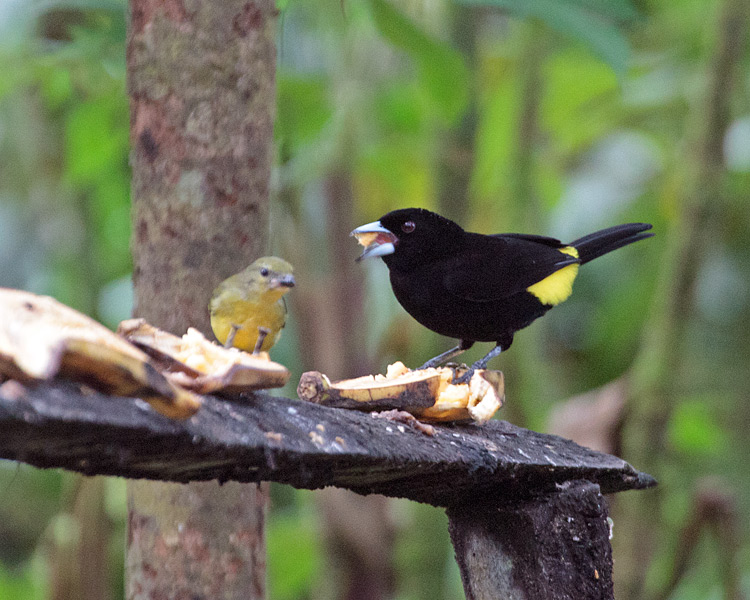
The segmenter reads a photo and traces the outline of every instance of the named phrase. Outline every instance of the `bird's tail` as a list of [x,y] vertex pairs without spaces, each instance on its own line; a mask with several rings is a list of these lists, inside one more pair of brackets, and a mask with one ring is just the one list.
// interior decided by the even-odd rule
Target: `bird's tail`
[[577,249],[580,263],[584,264],[600,256],[627,245],[646,238],[653,237],[653,233],[646,232],[653,226],[645,223],[630,223],[616,226],[601,230],[585,236],[569,244]]

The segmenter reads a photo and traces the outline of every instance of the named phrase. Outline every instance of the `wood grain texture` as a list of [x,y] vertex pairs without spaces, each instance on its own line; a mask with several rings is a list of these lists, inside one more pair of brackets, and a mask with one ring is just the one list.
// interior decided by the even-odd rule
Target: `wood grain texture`
[[179,482],[210,480],[247,482],[269,480],[309,489],[333,485],[363,494],[378,493],[443,506],[512,500],[547,493],[568,480],[587,480],[599,485],[604,493],[648,487],[656,482],[617,457],[586,449],[566,439],[522,429],[502,421],[491,421],[485,425],[459,424],[436,426],[432,437],[395,422],[354,411],[333,408],[256,393],[240,404],[205,395],[203,407],[189,421],[177,422],[156,414],[142,401],[101,395],[63,381],[29,388],[11,380],[0,387],[0,457],[18,460],[40,467],[61,467],[90,475],[101,474]]

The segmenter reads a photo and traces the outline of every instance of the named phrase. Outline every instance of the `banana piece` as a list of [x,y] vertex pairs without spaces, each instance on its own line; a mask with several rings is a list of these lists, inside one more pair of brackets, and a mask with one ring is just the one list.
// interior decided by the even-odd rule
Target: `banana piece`
[[174,383],[201,394],[216,394],[233,397],[252,390],[281,387],[288,381],[290,373],[284,366],[270,360],[267,352],[252,355],[235,348],[224,348],[208,340],[197,329],[191,328],[181,338],[152,326],[142,319],[131,319],[122,322],[118,328],[118,333],[147,353],[160,367],[167,378]]
[[379,234],[376,232],[367,232],[365,233],[355,233],[353,234],[360,245],[366,248],[372,244],[377,238]]
[[410,372],[401,362],[389,366],[386,375],[371,375],[332,383],[327,376],[317,371],[306,372],[301,377],[297,392],[301,399],[329,406],[369,411],[402,410],[426,421],[445,421],[472,420],[482,423],[490,419],[501,406],[504,398],[504,382],[502,372],[477,370],[469,383],[456,385],[451,383],[454,377],[453,369],[446,368],[434,368]]
[[0,314],[4,315],[0,322],[0,374],[23,381],[46,380],[62,377],[86,384],[104,393],[120,396],[138,397],[150,403],[155,410],[170,418],[187,419],[200,408],[200,399],[193,393],[172,384],[159,372],[146,354],[94,320],[52,298],[12,289],[0,288]]
[[426,408],[432,406],[440,387],[440,375],[435,368],[428,371],[405,374],[393,379],[371,375],[332,383],[326,375],[315,371],[303,373],[298,386],[298,394],[301,399],[315,402],[320,404],[342,408],[351,408],[370,411],[396,409],[405,410],[416,407]]
[[442,388],[434,405],[422,411],[415,411],[414,415],[424,420],[435,421],[457,421],[470,419],[480,424],[485,422],[492,418],[504,401],[504,378],[502,372],[490,370],[477,370],[468,384],[453,385],[449,383]]

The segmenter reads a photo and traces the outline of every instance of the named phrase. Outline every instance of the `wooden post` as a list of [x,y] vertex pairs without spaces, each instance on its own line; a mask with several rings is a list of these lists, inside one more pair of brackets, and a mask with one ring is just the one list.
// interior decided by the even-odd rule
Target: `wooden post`
[[544,495],[496,502],[465,503],[448,509],[451,537],[460,569],[467,600],[495,600],[499,598],[514,600],[598,600],[613,599],[612,560],[606,502],[597,485],[586,481],[569,481]]
[[[224,0],[217,2],[131,0],[127,50],[128,86],[131,102],[131,129],[133,180],[133,235],[135,314],[180,336],[192,325],[210,337],[207,306],[212,289],[224,278],[242,269],[268,249],[268,203],[275,96],[275,4],[273,0]],[[162,483],[130,484],[126,595],[129,600],[161,598],[263,599],[265,576],[263,525],[265,493],[254,484],[224,486],[211,482],[188,486]]]

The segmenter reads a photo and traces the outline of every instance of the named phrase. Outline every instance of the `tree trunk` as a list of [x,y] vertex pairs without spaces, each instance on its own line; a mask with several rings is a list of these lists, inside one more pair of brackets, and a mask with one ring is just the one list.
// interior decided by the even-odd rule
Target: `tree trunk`
[[[127,52],[128,84],[131,101],[131,131],[133,179],[133,234],[135,314],[180,336],[190,325],[210,336],[207,306],[212,289],[224,278],[246,266],[268,249],[268,202],[275,95],[275,5],[273,0],[228,0],[217,2],[131,0]],[[138,482],[129,486],[129,529],[127,555],[127,598],[263,598],[265,588],[263,521],[266,493],[252,484],[219,486],[216,482],[182,485]]]

